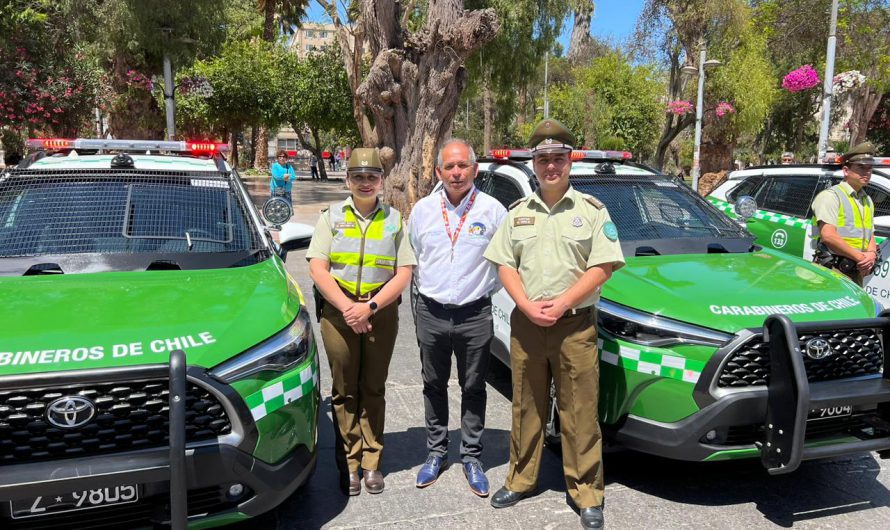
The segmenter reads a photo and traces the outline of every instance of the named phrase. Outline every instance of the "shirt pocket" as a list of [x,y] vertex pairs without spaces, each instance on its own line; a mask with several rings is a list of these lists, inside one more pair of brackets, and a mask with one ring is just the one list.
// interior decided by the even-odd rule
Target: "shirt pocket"
[[514,226],[511,231],[510,237],[514,255],[518,264],[522,261],[522,265],[530,265],[533,260],[534,254],[534,250],[538,242],[538,235],[534,225],[525,225],[523,226]]
[[561,240],[563,244],[567,246],[575,259],[582,263],[586,262],[589,255],[592,249],[593,233],[592,235],[590,224],[586,223],[579,227],[571,226],[561,233]]

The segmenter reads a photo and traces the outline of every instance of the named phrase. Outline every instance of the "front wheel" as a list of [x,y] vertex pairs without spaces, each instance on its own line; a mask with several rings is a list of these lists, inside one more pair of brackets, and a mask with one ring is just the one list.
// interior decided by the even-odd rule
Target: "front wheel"
[[554,450],[558,450],[561,446],[561,440],[560,421],[558,407],[557,391],[554,380],[551,379],[549,394],[547,418],[544,431],[544,440],[546,445]]

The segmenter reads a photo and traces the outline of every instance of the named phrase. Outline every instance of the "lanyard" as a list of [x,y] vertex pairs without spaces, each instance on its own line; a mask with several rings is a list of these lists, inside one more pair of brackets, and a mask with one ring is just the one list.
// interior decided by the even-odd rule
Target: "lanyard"
[[462,227],[475,201],[477,190],[474,189],[468,201],[464,211],[460,219],[455,232],[452,234],[450,227],[450,224],[445,203],[445,197],[444,192],[440,198],[442,212],[446,233],[451,243],[451,258],[453,262],[454,249]]

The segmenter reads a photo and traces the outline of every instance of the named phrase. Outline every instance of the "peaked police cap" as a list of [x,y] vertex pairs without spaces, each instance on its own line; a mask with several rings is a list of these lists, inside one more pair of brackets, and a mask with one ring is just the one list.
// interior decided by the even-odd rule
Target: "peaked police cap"
[[347,172],[352,173],[374,172],[383,173],[383,167],[376,148],[354,148],[348,162]]
[[852,163],[872,165],[874,162],[873,156],[874,150],[874,145],[870,142],[864,142],[855,146],[842,156],[842,165],[848,165]]
[[554,119],[548,118],[539,123],[533,131],[528,142],[530,148],[533,153],[549,151],[571,151],[575,142],[575,136],[562,124]]

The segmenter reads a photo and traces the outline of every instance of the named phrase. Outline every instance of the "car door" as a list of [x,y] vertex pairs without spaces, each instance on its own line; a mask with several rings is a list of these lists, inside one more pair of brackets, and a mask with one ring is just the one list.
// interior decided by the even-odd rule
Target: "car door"
[[[495,169],[480,171],[475,180],[475,187],[497,199],[506,209],[515,201],[524,197],[529,191],[520,186],[515,179]],[[502,286],[492,294],[492,308],[495,339],[501,344],[492,349],[502,362],[509,365],[510,323],[510,315],[516,305]]]
[[755,195],[758,206],[758,212],[747,221],[748,230],[754,234],[759,244],[799,257],[804,257],[808,230],[810,226],[809,216],[810,208],[819,183],[819,177],[815,175],[784,175],[767,178]]

